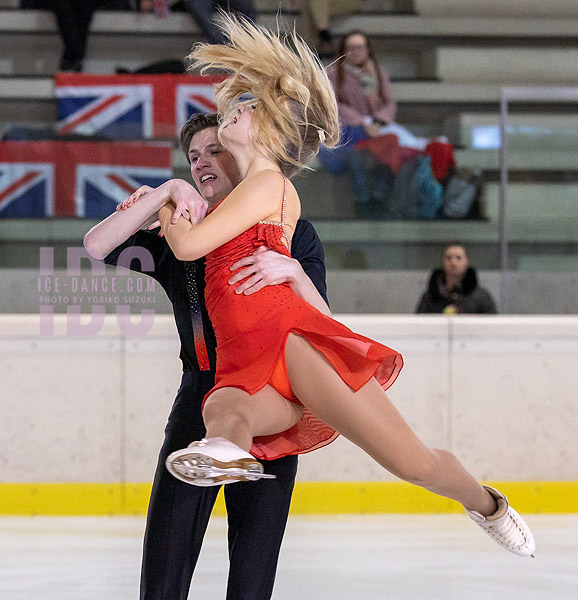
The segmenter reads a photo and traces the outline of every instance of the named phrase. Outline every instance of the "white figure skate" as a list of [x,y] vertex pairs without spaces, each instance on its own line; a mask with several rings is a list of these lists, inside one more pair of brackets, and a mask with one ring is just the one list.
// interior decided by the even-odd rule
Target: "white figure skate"
[[497,490],[488,486],[483,487],[495,498],[498,508],[494,514],[486,517],[475,511],[467,510],[468,515],[497,543],[514,554],[522,556],[534,556],[535,548],[535,541],[529,528],[522,518],[514,509],[510,507],[507,498]]
[[223,438],[216,437],[193,442],[186,448],[170,453],[165,462],[166,468],[174,477],[188,484],[204,487],[243,481],[255,481],[259,479],[275,479],[274,475],[264,473],[262,464],[257,461],[252,455],[246,452],[233,443]]

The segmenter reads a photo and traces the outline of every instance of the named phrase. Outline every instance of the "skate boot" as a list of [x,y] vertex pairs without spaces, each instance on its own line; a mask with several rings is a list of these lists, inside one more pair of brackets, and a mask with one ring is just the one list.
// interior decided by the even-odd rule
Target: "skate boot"
[[228,440],[218,437],[193,442],[186,448],[170,453],[165,462],[166,468],[176,478],[186,483],[198,486],[211,486],[242,481],[254,481],[260,479],[274,479],[276,476],[263,473],[263,466],[250,454],[246,452]]
[[522,556],[534,556],[535,542],[532,534],[529,528],[522,518],[514,509],[510,507],[507,498],[497,490],[488,486],[483,486],[496,500],[498,507],[494,514],[486,517],[475,511],[467,510],[468,515],[497,543],[514,554]]

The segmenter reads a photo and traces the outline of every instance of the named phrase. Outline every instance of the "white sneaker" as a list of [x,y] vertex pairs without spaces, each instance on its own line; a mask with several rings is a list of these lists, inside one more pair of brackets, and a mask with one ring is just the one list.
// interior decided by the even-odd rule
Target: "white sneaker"
[[494,514],[486,517],[475,511],[467,510],[468,515],[497,543],[511,552],[521,556],[534,556],[535,542],[532,534],[529,528],[522,518],[514,509],[510,507],[507,498],[497,490],[488,486],[483,486],[496,500],[498,508]]
[[263,473],[263,465],[256,460],[252,455],[246,452],[230,441],[219,437],[192,442],[187,448],[170,453],[165,462],[166,469],[176,478],[186,483],[198,486],[211,486],[242,481],[254,481],[260,479],[274,479],[276,476]]

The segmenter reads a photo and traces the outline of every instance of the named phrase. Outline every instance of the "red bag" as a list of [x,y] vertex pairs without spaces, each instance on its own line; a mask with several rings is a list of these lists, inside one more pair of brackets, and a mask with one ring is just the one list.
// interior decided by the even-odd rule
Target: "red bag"
[[456,167],[453,144],[436,141],[428,144],[425,151],[425,154],[430,156],[433,175],[438,181],[443,180],[447,177],[450,170]]
[[398,137],[394,134],[388,134],[378,137],[365,139],[358,142],[355,147],[356,151],[366,149],[373,155],[377,163],[389,166],[393,173],[397,173],[401,167],[402,161],[401,149],[399,145]]

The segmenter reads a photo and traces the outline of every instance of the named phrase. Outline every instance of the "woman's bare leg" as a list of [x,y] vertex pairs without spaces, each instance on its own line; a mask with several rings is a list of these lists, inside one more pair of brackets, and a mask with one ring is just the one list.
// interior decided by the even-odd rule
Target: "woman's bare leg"
[[191,442],[188,447],[174,452],[167,457],[166,467],[173,476],[188,484],[203,486],[219,485],[239,481],[254,481],[260,479],[274,479],[276,475],[264,473],[264,467],[250,453],[253,437],[277,433],[290,428],[298,421],[302,413],[302,407],[289,401],[268,385],[252,396],[237,388],[222,388],[213,392],[205,402],[203,414],[207,430],[205,439]]
[[231,387],[221,388],[212,393],[206,400],[203,411],[203,417],[207,431],[206,438],[221,437],[234,443],[244,450],[249,451],[252,445],[253,437],[268,435],[285,431],[297,423],[302,413],[302,407],[288,400],[269,385],[252,395],[240,389]]
[[289,379],[294,393],[313,414],[364,450],[382,466],[397,477],[425,488],[437,494],[456,500],[467,508],[487,516],[496,512],[496,502],[490,495],[465,469],[453,454],[447,451],[429,448],[419,439],[381,388],[375,379],[371,380],[357,392],[352,391],[343,381],[322,354],[313,348],[305,338],[295,334],[290,334],[286,346],[286,360]]

